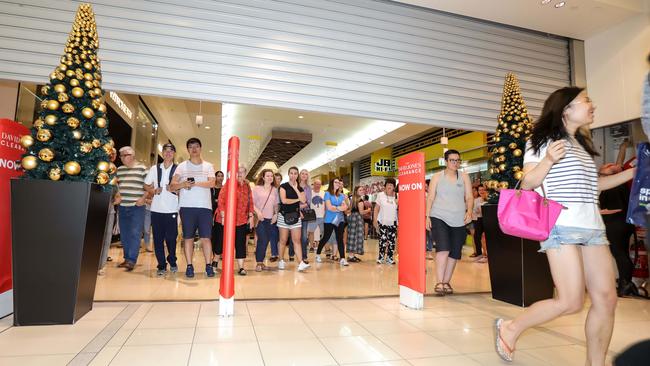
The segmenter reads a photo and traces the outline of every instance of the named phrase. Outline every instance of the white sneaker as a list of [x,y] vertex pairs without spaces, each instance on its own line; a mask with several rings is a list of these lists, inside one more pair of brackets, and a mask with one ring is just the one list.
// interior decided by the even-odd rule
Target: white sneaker
[[322,263],[322,260],[320,255],[316,255],[315,260],[317,263]]
[[278,263],[278,269],[280,270],[284,270],[286,265],[284,260],[280,260]]
[[344,258],[340,260],[340,265],[343,266],[349,266],[349,264],[345,258]]
[[301,261],[298,267],[298,271],[302,272],[303,271],[310,267],[311,266],[303,261]]

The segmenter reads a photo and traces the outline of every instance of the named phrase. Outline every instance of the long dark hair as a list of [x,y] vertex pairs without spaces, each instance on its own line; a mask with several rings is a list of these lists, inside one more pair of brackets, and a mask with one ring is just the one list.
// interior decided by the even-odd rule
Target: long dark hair
[[330,179],[328,187],[328,192],[331,194],[329,195],[338,196],[339,192],[339,190],[334,188],[334,181],[337,180],[341,180],[337,177],[333,177],[335,178]]
[[[541,115],[538,120],[534,123],[530,140],[533,152],[537,154],[544,145],[550,142],[567,138],[569,135],[564,124],[563,115],[566,108],[584,89],[577,87],[564,87],[553,92],[547,99],[544,104]],[[587,129],[580,128],[576,133],[575,138],[580,144],[592,157],[599,155],[594,148],[590,133]]]

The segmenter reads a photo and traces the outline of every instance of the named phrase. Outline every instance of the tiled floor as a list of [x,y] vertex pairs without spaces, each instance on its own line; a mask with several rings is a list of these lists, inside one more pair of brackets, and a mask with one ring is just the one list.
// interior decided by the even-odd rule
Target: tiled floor
[[[375,263],[378,241],[370,239],[366,244],[367,252],[362,258],[364,262],[351,264],[347,267],[341,268],[338,263],[326,260],[321,264],[315,264],[313,252],[309,256],[312,266],[306,273],[296,273],[296,262],[288,262],[286,271],[271,271],[258,273],[254,271],[254,246],[248,245],[248,257],[245,264],[249,274],[244,277],[235,275],[235,291],[237,299],[292,299],[383,296],[398,296],[398,266],[379,265]],[[196,249],[194,256],[194,264],[197,273],[195,278],[189,279],[184,277],[185,263],[179,247],[177,253],[181,272],[160,278],[155,276],[157,262],[153,253],[141,252],[136,269],[131,273],[115,267],[122,256],[122,250],[115,247],[109,253],[115,261],[108,263],[106,275],[98,277],[95,300],[100,301],[143,301],[214,300],[218,298],[219,277],[207,278],[204,272],[204,262],[202,253]],[[466,245],[463,259],[458,265],[451,284],[458,293],[490,292],[488,263],[477,263],[469,259],[472,249]],[[435,263],[431,260],[427,260],[427,291],[433,293]],[[276,267],[278,263],[268,264]]]
[[[520,308],[493,300],[486,294],[425,297],[425,309],[417,311],[400,307],[397,297],[339,300],[306,300],[236,301],[234,318],[217,317],[218,302],[96,303],[92,311],[72,326],[10,327],[11,317],[0,320],[0,365],[177,365],[368,365],[449,365],[486,366],[503,364],[493,351],[492,321],[497,316],[511,317],[520,312]],[[586,310],[582,313],[562,318],[526,332],[518,343],[514,365],[536,365],[581,366],[585,363],[584,337],[582,331]],[[639,340],[650,338],[650,300],[622,299],[619,304],[610,356]]]

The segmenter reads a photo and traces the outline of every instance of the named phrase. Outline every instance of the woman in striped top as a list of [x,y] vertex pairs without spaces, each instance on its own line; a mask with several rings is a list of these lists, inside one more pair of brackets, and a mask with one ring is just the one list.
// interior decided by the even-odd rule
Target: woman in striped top
[[617,298],[613,262],[599,209],[598,191],[610,189],[632,179],[635,169],[604,177],[599,177],[593,158],[597,154],[593,146],[588,127],[593,121],[595,108],[585,90],[575,87],[566,87],[553,92],[544,104],[541,116],[534,126],[524,159],[524,177],[521,185],[523,189],[534,189],[543,185],[549,198],[559,202],[566,207],[561,213],[547,240],[540,243],[542,252],[546,252],[557,293],[555,298],[537,302],[513,320],[497,319],[495,325],[497,354],[506,361],[512,361],[515,344],[522,331],[562,316],[583,310],[585,287],[589,294],[592,303],[586,321],[585,329],[587,344],[587,365],[604,365],[613,327]]

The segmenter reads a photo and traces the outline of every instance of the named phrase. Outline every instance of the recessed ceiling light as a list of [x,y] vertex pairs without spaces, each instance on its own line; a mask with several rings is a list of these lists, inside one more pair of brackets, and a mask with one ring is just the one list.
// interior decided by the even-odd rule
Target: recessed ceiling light
[[212,127],[209,126],[205,126],[205,129],[209,129]]
[[551,2],[551,0],[542,0],[541,3],[541,5],[545,5]]
[[292,142],[290,141],[285,141],[285,144],[289,144]]
[[379,143],[383,145],[384,143],[384,141],[380,141]]
[[298,116],[299,119],[303,119],[305,117],[301,115]]
[[556,4],[555,3],[555,8],[560,8],[566,5],[566,2],[564,1],[562,1],[560,2]]
[[209,153],[213,153],[213,150],[209,150]]
[[344,159],[339,160],[342,162],[344,162]]

